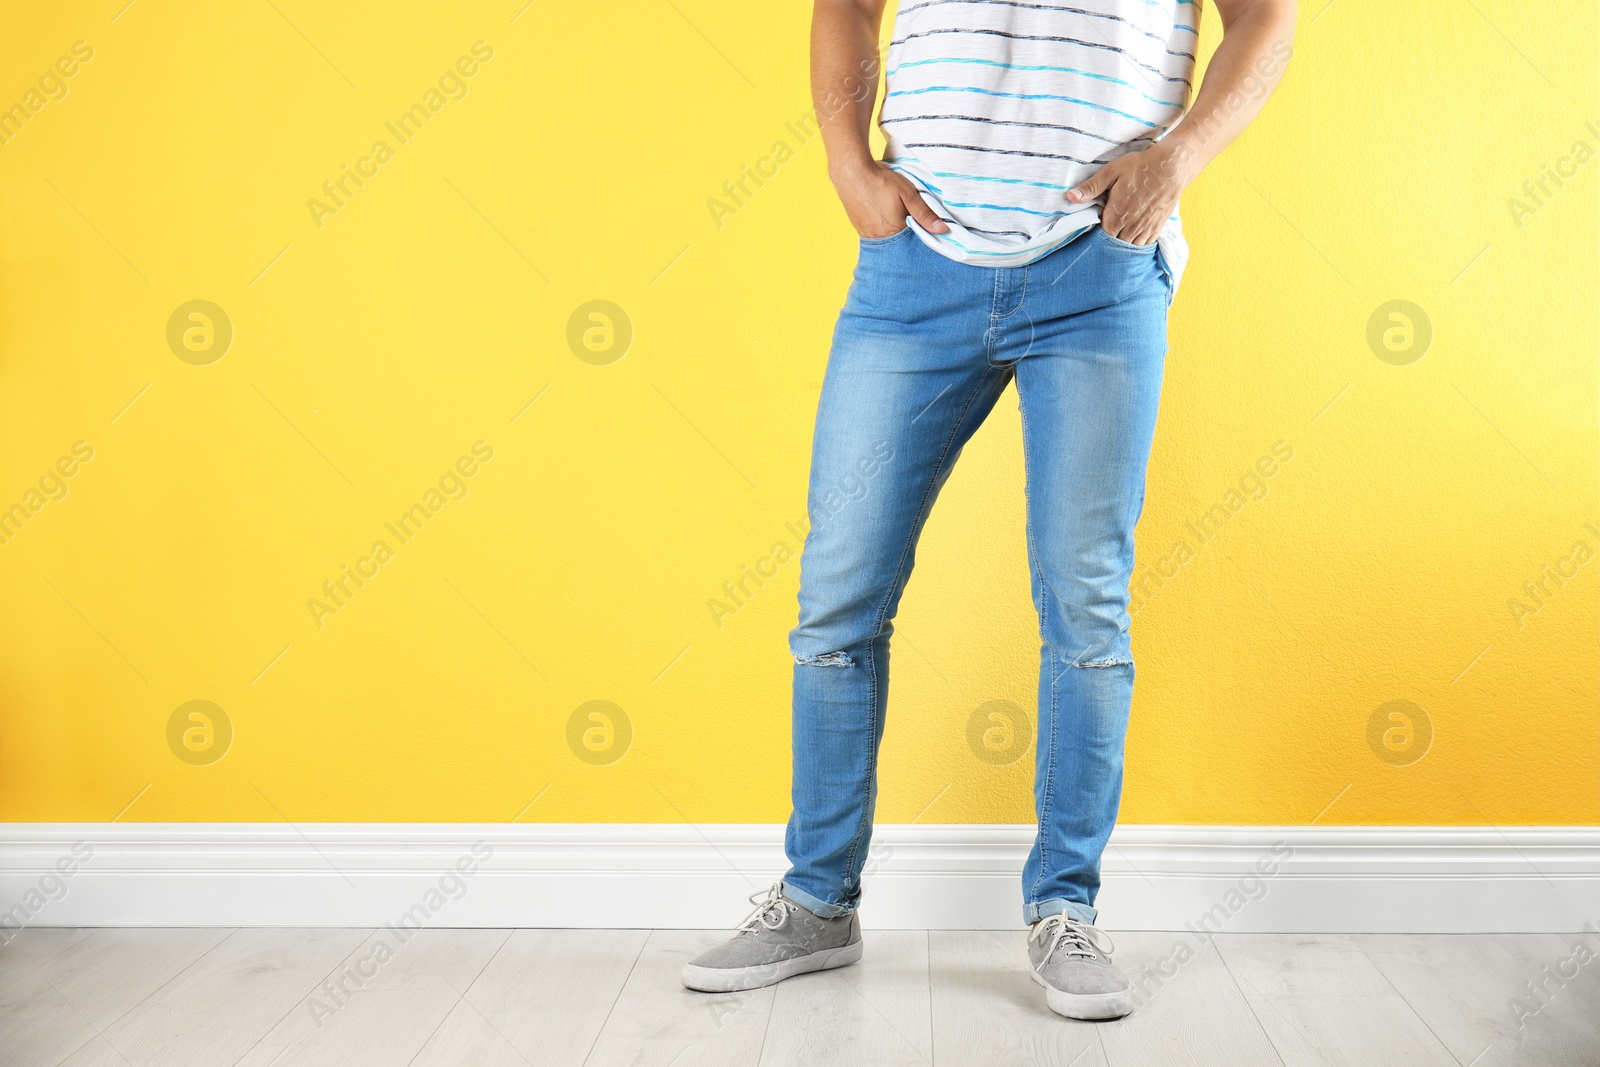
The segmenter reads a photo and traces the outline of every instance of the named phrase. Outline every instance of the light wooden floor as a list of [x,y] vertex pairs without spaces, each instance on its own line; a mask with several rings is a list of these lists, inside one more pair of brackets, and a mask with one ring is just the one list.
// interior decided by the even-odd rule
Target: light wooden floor
[[[864,963],[754,992],[713,996],[688,993],[676,981],[680,964],[725,933],[676,931],[422,930],[388,959],[379,948],[394,937],[366,930],[228,929],[26,929],[0,949],[0,1063],[8,1067],[172,1064],[199,1067],[290,1067],[294,1065],[651,1065],[655,1067],[801,1064],[1110,1067],[1301,1065],[1574,1065],[1600,1065],[1600,960],[1591,959],[1562,987],[1548,981],[1542,1007],[1519,1028],[1507,1002],[1571,958],[1577,937],[1546,935],[1397,936],[1221,935],[1208,944],[1189,934],[1114,934],[1123,968],[1146,977],[1140,1011],[1116,1023],[1074,1023],[1051,1015],[1025,971],[1022,933],[869,932]],[[345,993],[325,991],[343,973]]]

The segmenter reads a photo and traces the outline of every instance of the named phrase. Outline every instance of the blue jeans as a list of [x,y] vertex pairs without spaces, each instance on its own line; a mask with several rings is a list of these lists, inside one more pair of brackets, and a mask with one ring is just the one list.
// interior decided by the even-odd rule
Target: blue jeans
[[1024,922],[1061,912],[1092,923],[1101,856],[1118,813],[1134,669],[1129,638],[1128,589],[1166,351],[1166,314],[1173,290],[1157,249],[1120,242],[1096,226],[1031,265],[996,270],[957,263],[926,247],[910,228],[883,239],[863,239],[853,281],[835,331],[816,422],[808,504],[811,520],[802,558],[799,622],[793,632],[793,813],[787,827],[784,893],[822,916],[840,915],[858,906],[877,793],[877,755],[884,727],[892,624],[930,508],[966,443],[1015,377],[1025,444],[1028,556],[1042,639],[1035,777],[1037,836],[1023,871]]

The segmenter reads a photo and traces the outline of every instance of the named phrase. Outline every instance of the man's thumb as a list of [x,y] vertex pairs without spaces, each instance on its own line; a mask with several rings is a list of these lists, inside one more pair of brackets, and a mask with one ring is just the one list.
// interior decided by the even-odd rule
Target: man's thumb
[[1066,192],[1066,199],[1075,202],[1082,202],[1094,199],[1100,195],[1110,185],[1111,177],[1107,172],[1107,167],[1102,166],[1096,173]]

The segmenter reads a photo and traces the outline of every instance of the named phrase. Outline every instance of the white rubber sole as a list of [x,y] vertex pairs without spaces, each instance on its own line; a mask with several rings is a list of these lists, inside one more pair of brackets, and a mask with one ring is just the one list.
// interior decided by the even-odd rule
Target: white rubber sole
[[852,944],[774,963],[742,968],[713,968],[685,965],[682,972],[682,982],[689,989],[704,992],[731,992],[765,987],[796,975],[846,966],[862,959],[864,942],[858,941]]
[[1029,972],[1034,981],[1045,989],[1047,1006],[1055,1013],[1071,1019],[1090,1021],[1104,1021],[1123,1017],[1131,1013],[1134,1007],[1132,990],[1097,994],[1072,994],[1048,985],[1039,974],[1030,967]]

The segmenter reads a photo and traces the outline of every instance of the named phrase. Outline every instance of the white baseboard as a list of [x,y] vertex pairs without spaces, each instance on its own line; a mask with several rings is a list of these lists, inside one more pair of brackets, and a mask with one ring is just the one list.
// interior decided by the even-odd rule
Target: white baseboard
[[[0,824],[0,924],[7,926],[379,926],[405,917],[432,926],[501,927],[725,928],[744,916],[744,896],[769,885],[785,870],[781,826],[648,824],[10,824]],[[1105,856],[1099,920],[1107,929],[1254,932],[1570,932],[1600,921],[1600,829],[1587,827],[1231,827],[1119,825]],[[1012,929],[1021,926],[1020,868],[1032,838],[1032,827],[1001,825],[881,825],[876,830],[863,909],[864,924],[879,929]],[[461,859],[481,861],[457,882],[445,876]],[[50,877],[59,860],[73,864],[71,875]]]

